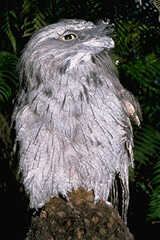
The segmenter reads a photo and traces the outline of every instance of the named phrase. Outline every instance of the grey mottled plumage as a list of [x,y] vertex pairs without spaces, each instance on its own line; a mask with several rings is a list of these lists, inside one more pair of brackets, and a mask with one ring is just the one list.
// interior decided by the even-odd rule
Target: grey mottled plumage
[[140,111],[138,103],[130,92],[123,88],[114,72],[114,68],[108,53],[114,46],[114,42],[110,36],[110,27],[108,23],[102,22],[96,25],[92,23],[81,20],[65,20],[57,23],[44,27],[33,36],[24,50],[19,62],[19,72],[20,88],[13,115],[17,137],[16,140],[19,144],[19,156],[20,158],[19,169],[23,176],[23,183],[27,192],[30,197],[30,207],[35,208],[42,207],[50,198],[61,194],[67,198],[67,193],[79,187],[94,191],[95,201],[101,199],[108,200],[109,194],[114,188],[116,175],[118,174],[121,180],[124,212],[127,210],[129,198],[128,179],[128,168],[133,165],[133,138],[131,120],[135,121],[139,125]]

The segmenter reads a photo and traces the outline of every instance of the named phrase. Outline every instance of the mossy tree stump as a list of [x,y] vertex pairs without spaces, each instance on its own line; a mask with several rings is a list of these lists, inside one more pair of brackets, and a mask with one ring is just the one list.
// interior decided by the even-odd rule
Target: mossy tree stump
[[80,189],[75,192],[70,193],[69,196],[70,201],[68,202],[62,198],[58,197],[53,199],[43,207],[39,215],[40,216],[35,217],[33,221],[27,236],[27,240],[74,240],[78,239],[89,240],[100,240],[104,239],[113,240],[133,240],[134,238],[116,210],[111,206],[107,204],[103,201],[100,201],[96,204],[94,204],[94,197],[92,191],[88,192]]

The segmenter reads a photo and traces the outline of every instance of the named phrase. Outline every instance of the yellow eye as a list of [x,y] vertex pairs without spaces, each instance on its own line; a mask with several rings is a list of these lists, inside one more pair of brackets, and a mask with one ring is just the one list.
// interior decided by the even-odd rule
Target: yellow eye
[[64,41],[72,40],[76,38],[76,35],[72,34],[68,34],[61,37],[63,38],[60,38]]

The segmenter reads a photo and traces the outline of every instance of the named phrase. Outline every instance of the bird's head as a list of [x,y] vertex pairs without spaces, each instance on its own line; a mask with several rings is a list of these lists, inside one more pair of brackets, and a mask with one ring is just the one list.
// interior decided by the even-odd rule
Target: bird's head
[[[95,56],[101,55],[102,52],[106,54],[114,47],[114,42],[111,36],[113,30],[108,22],[101,21],[96,25],[91,22],[86,21],[82,20],[70,19],[66,19],[54,24],[49,25],[41,29],[36,33],[33,36],[28,43],[22,55],[19,66],[20,80],[24,77],[24,72],[22,74],[21,70],[30,69],[30,74],[28,71],[25,75],[29,77],[28,79],[32,79],[32,75],[36,75],[40,82],[40,75],[41,71],[46,72],[45,74],[53,75],[51,71],[56,72],[63,74],[68,71],[72,70],[75,68],[90,64],[93,65],[97,64],[97,61],[95,64]],[[106,57],[104,65],[108,63]],[[102,62],[102,57],[98,57],[97,60],[101,59]],[[108,64],[109,64],[111,65],[109,57]],[[51,70],[50,71],[49,73],[47,69]],[[98,64],[101,65],[101,62]]]

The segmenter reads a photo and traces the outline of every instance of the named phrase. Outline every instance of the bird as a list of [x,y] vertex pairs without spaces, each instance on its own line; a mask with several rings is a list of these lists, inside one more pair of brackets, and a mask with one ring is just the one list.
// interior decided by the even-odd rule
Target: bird
[[111,24],[107,21],[92,22],[78,19],[65,19],[44,27],[35,33],[24,48],[18,64],[19,89],[15,103],[12,118],[16,134],[14,150],[18,151],[19,161],[19,172],[22,176],[22,182],[30,200],[30,207],[37,209],[42,207],[53,197],[61,196],[69,201],[68,194],[80,188],[94,192],[94,204],[101,200],[115,204],[118,195],[116,184],[118,176],[120,180],[122,191],[122,212],[125,217],[129,203],[129,168],[134,166],[133,146],[134,146],[132,124],[140,126],[141,118],[140,106],[133,94],[123,87],[116,72],[115,67],[110,55],[115,45],[113,38],[113,30]]

